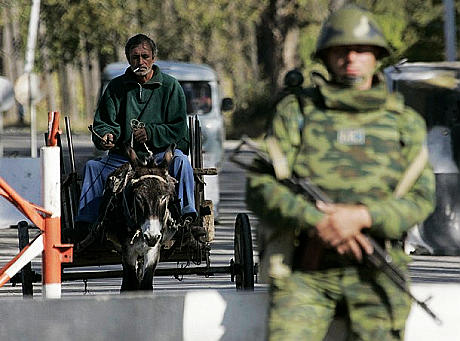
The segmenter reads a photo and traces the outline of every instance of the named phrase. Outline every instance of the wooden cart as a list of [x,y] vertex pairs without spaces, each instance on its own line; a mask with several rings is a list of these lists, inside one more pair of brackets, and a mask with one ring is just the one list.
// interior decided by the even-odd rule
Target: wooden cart
[[[216,175],[218,171],[214,168],[203,168],[203,161],[202,140],[199,119],[195,116],[189,117],[190,145],[190,155],[195,178],[195,198],[198,221],[207,233],[205,237],[201,237],[200,247],[192,253],[186,251],[180,247],[180,240],[176,240],[172,245],[164,245],[161,251],[160,262],[169,262],[184,263],[188,266],[179,266],[172,268],[157,268],[154,276],[173,276],[178,279],[185,275],[194,274],[208,276],[225,273],[230,274],[231,281],[235,282],[237,290],[254,290],[254,277],[257,273],[257,266],[253,261],[253,250],[251,229],[248,217],[245,213],[238,213],[235,222],[234,247],[234,258],[229,260],[229,266],[211,266],[210,253],[214,236],[214,214],[212,202],[204,197],[204,175]],[[88,267],[121,264],[121,255],[113,248],[109,242],[97,241],[87,247],[74,253],[73,262],[62,265],[62,281],[85,280],[97,278],[117,278],[122,277],[122,270],[106,270],[75,272],[67,272],[66,269],[77,267]],[[60,139],[58,143],[61,147],[61,173],[62,209],[61,228],[64,240],[75,228],[74,218],[76,214],[78,205],[81,179],[77,175],[70,122],[66,116],[65,121],[68,155],[64,155]],[[33,271],[29,267],[25,267],[21,273],[10,280],[14,283],[22,282],[23,294],[32,294],[32,282],[41,282],[41,274]],[[19,224],[19,245],[27,245],[28,241],[27,224]],[[74,242],[67,238],[66,242]]]

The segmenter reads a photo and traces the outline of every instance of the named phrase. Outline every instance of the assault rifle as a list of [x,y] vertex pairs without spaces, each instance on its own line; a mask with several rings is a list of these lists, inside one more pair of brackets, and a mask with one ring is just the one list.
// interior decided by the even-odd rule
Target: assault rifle
[[[427,303],[431,297],[424,301],[418,300],[410,291],[406,284],[405,274],[393,263],[392,256],[385,251],[371,236],[367,235],[366,236],[373,248],[373,254],[368,254],[363,251],[365,264],[384,273],[398,288],[406,294],[427,313],[431,316],[439,326],[443,323],[436,314],[428,307]],[[244,151],[242,149],[245,145],[251,153],[255,153],[259,161],[273,173],[271,174],[277,174],[277,170],[273,163],[280,162],[282,163],[287,161],[280,159],[271,161],[263,151],[261,151],[257,144],[253,142],[247,137],[243,137],[240,143],[230,156],[230,160],[246,170],[254,172],[260,172],[260,169],[252,165],[250,161],[244,161],[236,156]],[[296,192],[306,194],[314,200],[332,204],[333,202],[320,188],[315,185],[307,178],[298,177],[295,173],[288,176],[285,174],[277,177],[279,181]]]

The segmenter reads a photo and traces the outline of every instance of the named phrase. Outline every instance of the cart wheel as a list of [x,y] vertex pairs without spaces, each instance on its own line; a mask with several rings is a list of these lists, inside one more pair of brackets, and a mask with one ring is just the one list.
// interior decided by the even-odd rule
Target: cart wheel
[[253,253],[251,229],[247,214],[239,213],[236,219],[235,226],[234,249],[236,286],[237,290],[254,290],[254,272]]

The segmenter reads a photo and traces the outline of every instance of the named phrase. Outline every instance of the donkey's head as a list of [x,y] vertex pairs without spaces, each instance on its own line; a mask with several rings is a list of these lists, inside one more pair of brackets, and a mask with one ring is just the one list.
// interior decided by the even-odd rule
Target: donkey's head
[[132,206],[129,210],[132,230],[141,231],[143,239],[148,246],[154,246],[160,242],[170,214],[168,208],[169,201],[173,199],[175,195],[175,186],[176,180],[168,174],[168,167],[173,155],[173,150],[169,147],[165,154],[164,160],[160,164],[156,164],[153,159],[141,163],[133,149],[129,151],[130,162],[134,172],[127,187],[128,194],[131,198]]

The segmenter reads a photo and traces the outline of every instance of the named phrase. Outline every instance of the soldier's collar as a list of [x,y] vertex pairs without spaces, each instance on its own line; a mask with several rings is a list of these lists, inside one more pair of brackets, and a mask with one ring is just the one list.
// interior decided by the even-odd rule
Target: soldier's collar
[[312,82],[318,90],[322,98],[323,105],[328,109],[353,112],[363,112],[377,110],[384,107],[389,97],[383,78],[380,74],[375,74],[372,88],[368,90],[359,90],[350,88],[346,88],[328,81],[322,74],[315,72],[311,74]]

